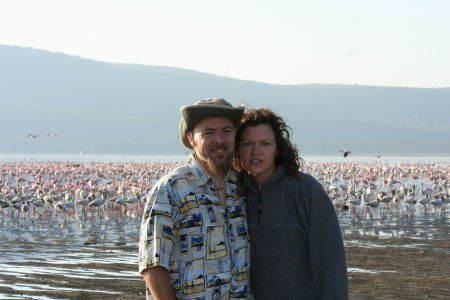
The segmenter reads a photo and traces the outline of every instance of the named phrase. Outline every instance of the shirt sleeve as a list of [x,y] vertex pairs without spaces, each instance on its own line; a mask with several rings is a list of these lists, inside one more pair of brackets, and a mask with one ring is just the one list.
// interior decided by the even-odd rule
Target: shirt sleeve
[[152,267],[159,266],[163,267],[167,270],[169,270],[170,259],[174,243],[174,238],[173,233],[176,210],[176,206],[170,200],[170,186],[162,182],[156,184],[149,193],[147,202],[144,209],[144,214],[141,226],[139,248],[139,272],[141,273],[146,269]]
[[318,299],[348,299],[348,283],[345,253],[341,232],[336,213],[333,205],[330,199],[319,183],[314,180],[314,187],[312,192],[309,196],[309,250],[314,286]]

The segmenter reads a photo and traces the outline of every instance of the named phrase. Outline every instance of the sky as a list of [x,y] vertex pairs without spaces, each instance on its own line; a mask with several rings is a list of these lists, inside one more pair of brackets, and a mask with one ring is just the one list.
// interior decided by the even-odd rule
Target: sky
[[0,44],[22,46],[64,53],[107,62],[126,63],[177,67],[241,79],[280,84],[352,84],[380,86],[421,87],[450,87],[450,1],[446,0],[267,0],[126,0],[0,0]]

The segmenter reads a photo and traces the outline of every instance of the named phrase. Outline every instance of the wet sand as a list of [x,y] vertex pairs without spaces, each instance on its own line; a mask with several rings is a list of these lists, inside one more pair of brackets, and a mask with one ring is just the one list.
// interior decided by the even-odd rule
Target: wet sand
[[[358,271],[349,273],[350,299],[449,299],[450,291],[449,279],[450,275],[450,240],[420,240],[412,247],[410,239],[387,239],[382,241],[379,248],[370,248],[362,246],[346,246],[347,263],[350,272],[353,268],[363,269],[367,272]],[[380,242],[376,238],[366,238],[361,241],[369,243]]]
[[[355,236],[345,235],[349,277],[350,299],[448,299],[450,292],[450,288],[448,284],[450,276],[450,239],[436,240],[425,239],[417,240],[406,238],[396,238],[382,239],[375,237],[367,237]],[[136,244],[117,243],[100,245],[96,244],[86,245],[76,249],[75,255],[97,257],[98,262],[82,264],[63,264],[68,274],[73,270],[73,274],[79,273],[80,269],[91,270],[97,270],[97,275],[88,277],[80,276],[66,276],[61,274],[43,273],[36,272],[22,277],[12,273],[0,275],[0,299],[145,299],[144,283],[136,272],[137,264],[109,260],[108,255],[130,257],[135,256],[138,250]],[[36,244],[28,242],[22,244],[18,239],[15,248],[20,249],[22,255],[34,255],[35,247],[51,249],[55,245],[42,243]],[[16,261],[10,264],[16,267],[53,269],[56,263],[38,259],[32,262],[22,262]],[[31,290],[13,288],[22,286],[37,287]],[[106,274],[121,274],[130,274],[127,278]]]

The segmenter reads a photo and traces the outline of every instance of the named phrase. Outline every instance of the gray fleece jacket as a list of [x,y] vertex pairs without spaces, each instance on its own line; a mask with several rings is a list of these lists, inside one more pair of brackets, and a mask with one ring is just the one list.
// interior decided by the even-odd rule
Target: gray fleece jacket
[[252,289],[256,300],[291,299],[348,299],[348,284],[344,246],[334,206],[320,184],[311,176],[300,172],[295,176],[288,175],[283,167],[279,167],[272,177],[263,182],[261,192],[250,177],[245,178],[246,188],[246,197],[251,248],[251,277]]

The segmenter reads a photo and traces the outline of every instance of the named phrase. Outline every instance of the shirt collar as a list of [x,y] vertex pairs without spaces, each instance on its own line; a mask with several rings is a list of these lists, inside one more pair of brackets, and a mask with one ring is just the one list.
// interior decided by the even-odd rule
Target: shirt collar
[[[203,167],[197,159],[195,158],[194,153],[191,153],[191,154],[188,159],[187,163],[190,168],[191,169],[193,174],[197,179],[199,183],[199,185],[204,185],[208,184],[210,187],[214,187],[214,178],[206,171],[205,171]],[[230,181],[236,182],[236,176],[234,172],[230,168],[230,170],[224,178],[224,181],[226,184]]]

